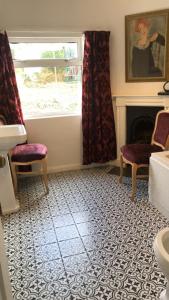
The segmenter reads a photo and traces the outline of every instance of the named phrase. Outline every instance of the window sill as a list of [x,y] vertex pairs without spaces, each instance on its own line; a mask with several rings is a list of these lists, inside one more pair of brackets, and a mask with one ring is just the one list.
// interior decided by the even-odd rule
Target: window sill
[[79,112],[80,113],[68,114],[58,115],[54,114],[50,115],[46,115],[32,116],[28,116],[24,117],[24,121],[31,120],[47,119],[56,118],[65,118],[72,117],[70,118],[75,117],[81,117],[81,113]]

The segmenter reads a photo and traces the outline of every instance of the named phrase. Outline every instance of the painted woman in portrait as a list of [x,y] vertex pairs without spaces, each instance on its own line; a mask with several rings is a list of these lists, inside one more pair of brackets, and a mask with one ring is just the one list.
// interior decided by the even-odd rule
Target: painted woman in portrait
[[159,64],[160,59],[160,55],[161,47],[165,48],[164,47],[165,45],[165,40],[164,36],[157,31],[152,32],[152,28],[150,34],[150,21],[146,18],[140,18],[135,21],[135,27],[134,29],[137,36],[137,39],[136,39],[132,49],[132,76],[135,77],[158,77],[162,76],[162,69],[160,63]]

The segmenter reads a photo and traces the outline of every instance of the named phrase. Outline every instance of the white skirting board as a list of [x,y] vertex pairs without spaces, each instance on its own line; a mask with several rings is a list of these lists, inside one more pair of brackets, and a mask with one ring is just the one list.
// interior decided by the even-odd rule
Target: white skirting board
[[48,173],[55,173],[64,171],[79,170],[88,169],[96,167],[104,167],[109,166],[113,166],[117,165],[113,162],[110,162],[102,164],[97,163],[97,164],[95,163],[88,165],[75,164],[67,165],[63,165],[51,167],[48,167]]
[[[117,166],[116,161],[111,161],[113,162],[102,163],[104,164],[95,163],[88,165],[74,164],[66,165],[52,166],[54,167],[48,166],[47,171],[48,174],[57,173],[65,171],[81,170],[94,168],[97,167],[110,167]],[[26,177],[41,175],[40,174],[38,170],[38,168],[35,168],[39,166],[33,166],[34,170],[35,172],[36,170],[36,174],[25,174],[21,176]]]

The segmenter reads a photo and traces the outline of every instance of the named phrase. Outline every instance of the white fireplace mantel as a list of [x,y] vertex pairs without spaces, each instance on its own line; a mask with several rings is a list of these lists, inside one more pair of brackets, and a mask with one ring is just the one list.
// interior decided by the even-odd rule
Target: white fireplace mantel
[[115,96],[117,97],[113,97],[116,113],[116,126],[117,146],[117,164],[119,164],[120,153],[120,149],[122,145],[126,144],[126,107],[129,106],[147,106],[164,107],[165,110],[169,109],[169,96]]

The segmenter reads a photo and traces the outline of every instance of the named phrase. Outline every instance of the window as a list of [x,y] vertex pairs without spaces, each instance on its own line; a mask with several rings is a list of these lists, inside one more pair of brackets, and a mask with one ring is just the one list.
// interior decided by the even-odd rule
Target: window
[[81,45],[82,39],[70,37],[68,38],[32,38],[10,38],[10,45],[15,68],[17,82],[22,106],[23,112],[25,118],[34,117],[56,115],[62,115],[79,114],[81,110],[81,82],[82,64]]

